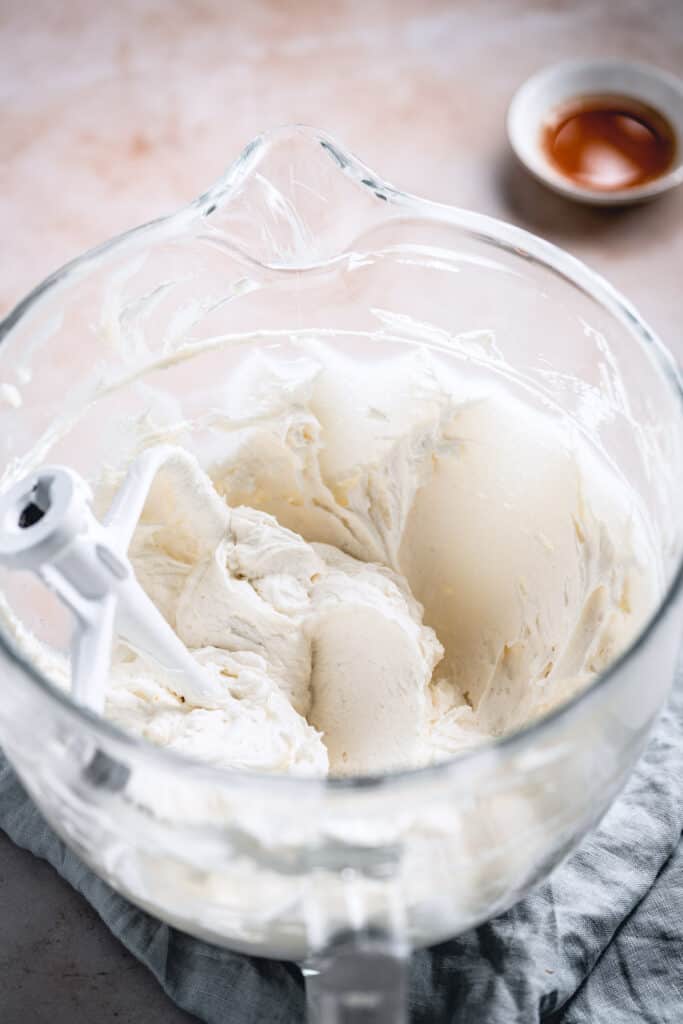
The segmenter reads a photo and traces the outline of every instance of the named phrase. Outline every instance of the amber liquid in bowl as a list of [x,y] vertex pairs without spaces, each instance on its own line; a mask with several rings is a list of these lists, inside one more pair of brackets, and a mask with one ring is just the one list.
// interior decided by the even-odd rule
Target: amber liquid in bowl
[[605,96],[578,97],[559,107],[550,117],[543,130],[543,148],[552,165],[579,186],[607,192],[638,187],[665,174],[672,166],[676,150],[676,141],[673,127],[661,113],[641,102],[627,97],[611,95]]

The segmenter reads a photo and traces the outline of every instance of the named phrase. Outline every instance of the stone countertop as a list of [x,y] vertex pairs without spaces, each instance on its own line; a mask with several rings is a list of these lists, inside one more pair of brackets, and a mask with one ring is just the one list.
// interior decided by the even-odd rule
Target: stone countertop
[[[326,129],[386,179],[402,189],[506,219],[553,240],[603,273],[634,302],[679,358],[683,357],[681,270],[683,263],[683,187],[650,204],[619,210],[583,208],[559,198],[531,180],[510,156],[503,127],[511,93],[540,66],[568,57],[617,55],[648,61],[678,73],[683,69],[683,8],[680,0],[573,0],[350,0],[327,6],[312,0],[233,2],[217,0],[66,0],[62,2],[4,0],[0,17],[0,101],[3,129],[0,139],[0,211],[2,262],[0,316],[49,272],[87,248],[127,228],[183,205],[215,180],[251,138],[265,128],[294,121]],[[96,1020],[100,1024],[169,1024],[191,1020],[166,999],[151,976],[118,945],[82,900],[46,866],[0,837],[0,1018],[4,1024],[60,1024]]]

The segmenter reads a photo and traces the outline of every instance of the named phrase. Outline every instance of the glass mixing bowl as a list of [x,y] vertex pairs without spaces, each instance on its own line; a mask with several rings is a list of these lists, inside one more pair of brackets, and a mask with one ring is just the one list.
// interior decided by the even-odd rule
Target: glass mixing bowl
[[[0,329],[0,460],[3,488],[39,463],[64,462],[90,478],[122,451],[128,422],[148,411],[188,420],[220,401],[244,354],[260,346],[275,360],[297,358],[297,338],[319,337],[370,363],[416,343],[480,379],[504,378],[552,416],[569,416],[629,482],[648,515],[664,575],[661,603],[629,649],[581,694],[529,727],[440,765],[381,777],[345,780],[260,776],[214,769],[140,742],[73,704],[25,654],[26,633],[66,649],[70,624],[64,610],[31,579],[2,574],[0,740],[17,773],[53,828],[110,885],[158,917],[196,936],[249,953],[307,962],[315,1011],[332,1019],[345,999],[348,1011],[400,1016],[401,959],[411,947],[438,942],[506,909],[552,869],[602,816],[634,765],[670,686],[680,637],[683,480],[682,386],[670,356],[638,315],[609,285],[563,251],[512,226],[397,192],[323,134],[293,127],[255,139],[220,182],[181,212],[136,229],[83,256],[46,280],[6,318]],[[211,436],[192,439],[210,447]]]

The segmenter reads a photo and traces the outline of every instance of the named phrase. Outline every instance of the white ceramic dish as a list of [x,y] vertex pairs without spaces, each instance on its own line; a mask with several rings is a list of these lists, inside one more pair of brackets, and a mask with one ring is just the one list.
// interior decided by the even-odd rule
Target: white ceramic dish
[[[543,69],[525,82],[513,97],[507,115],[507,131],[512,148],[520,160],[533,175],[555,191],[578,201],[600,205],[614,205],[636,202],[662,193],[683,182],[683,81],[675,76],[649,65],[614,59],[568,61]],[[618,94],[638,100],[663,114],[673,128],[677,145],[673,165],[665,174],[640,186],[610,191],[592,189],[573,182],[554,167],[545,153],[542,144],[542,130],[548,114],[559,106],[577,97],[598,94]]]

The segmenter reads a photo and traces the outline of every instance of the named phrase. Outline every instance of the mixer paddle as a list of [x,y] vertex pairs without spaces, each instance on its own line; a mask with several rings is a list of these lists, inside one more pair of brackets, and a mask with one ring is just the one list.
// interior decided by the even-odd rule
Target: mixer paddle
[[[22,479],[0,497],[0,566],[34,572],[72,612],[76,621],[72,637],[71,692],[74,700],[95,712],[102,713],[114,634],[118,636],[140,656],[154,663],[175,680],[172,688],[190,704],[210,702],[215,696],[201,668],[139,584],[127,555],[128,545],[157,472],[167,463],[185,464],[189,457],[170,446],[159,446],[145,452],[134,461],[102,524],[95,516],[90,505],[92,496],[88,486],[78,474],[64,466],[47,466]],[[214,517],[220,526],[220,516],[213,508]]]

